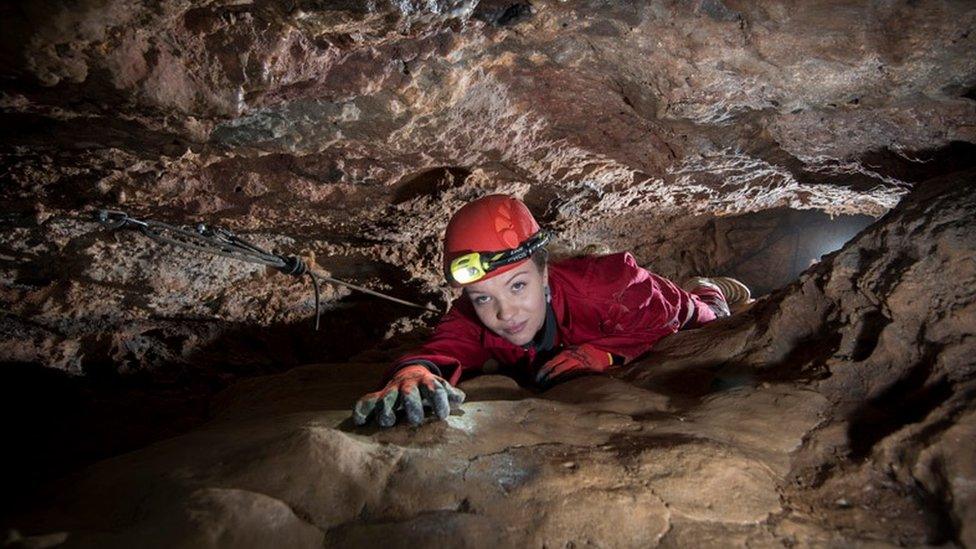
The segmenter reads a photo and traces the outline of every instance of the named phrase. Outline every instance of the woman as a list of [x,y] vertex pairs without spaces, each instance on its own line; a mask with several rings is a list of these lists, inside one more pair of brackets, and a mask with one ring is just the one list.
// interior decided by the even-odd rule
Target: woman
[[694,279],[690,292],[638,266],[630,253],[580,257],[548,264],[547,237],[522,201],[503,195],[489,195],[463,206],[450,220],[444,237],[444,267],[450,284],[464,289],[426,343],[398,359],[386,374],[384,388],[360,398],[353,411],[354,422],[361,426],[373,418],[383,427],[395,425],[399,410],[411,425],[422,423],[426,404],[440,420],[450,415],[450,405],[462,403],[466,395],[454,387],[463,375],[480,372],[486,365],[500,364],[515,377],[528,377],[543,387],[579,375],[604,372],[612,366],[627,363],[650,349],[659,339],[684,328],[694,328],[730,313],[723,289],[741,300],[749,299],[747,287],[731,279]]

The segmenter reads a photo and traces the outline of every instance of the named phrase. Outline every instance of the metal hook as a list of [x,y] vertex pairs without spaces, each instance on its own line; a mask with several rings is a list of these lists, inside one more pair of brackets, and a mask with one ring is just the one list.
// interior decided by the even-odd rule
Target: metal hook
[[105,227],[109,229],[118,229],[126,225],[130,219],[126,213],[119,211],[101,209],[96,212],[95,217],[96,220]]

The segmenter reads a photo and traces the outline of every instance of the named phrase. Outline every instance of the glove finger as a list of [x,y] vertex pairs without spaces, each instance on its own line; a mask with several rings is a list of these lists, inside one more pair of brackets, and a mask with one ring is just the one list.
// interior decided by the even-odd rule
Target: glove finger
[[442,401],[447,402],[447,394],[439,379],[431,379],[419,385],[424,404],[432,408],[436,416],[440,419],[444,419],[450,412],[450,407],[448,403],[446,406],[446,413],[444,413],[444,405]]
[[453,386],[447,381],[442,382],[444,387],[447,392],[448,400],[450,404],[462,404],[466,398],[466,394],[461,390]]
[[567,371],[572,369],[574,363],[570,360],[557,358],[544,365],[538,373],[536,377],[537,382],[542,386],[551,385],[555,379],[561,376]]
[[555,359],[545,364],[544,364],[536,374],[535,379],[536,382],[541,384],[546,382],[547,378],[552,374],[553,370],[561,361]]
[[374,396],[367,395],[359,400],[355,405],[353,412],[353,420],[356,426],[360,426],[365,425],[377,406],[378,398]]
[[548,375],[537,376],[536,382],[540,387],[544,388],[548,388],[552,383]]
[[447,391],[446,390],[441,382],[436,382],[432,397],[432,405],[436,416],[440,419],[446,419],[450,414],[450,408]]
[[412,425],[418,425],[423,422],[424,414],[423,405],[421,399],[420,392],[415,385],[413,388],[405,390],[403,394],[403,407],[408,422]]
[[576,369],[575,364],[568,362],[564,362],[556,365],[551,369],[547,377],[549,381],[552,381],[563,376],[567,373]]
[[395,409],[394,407],[397,401],[399,394],[399,389],[390,389],[378,403],[377,416],[377,422],[382,427],[392,427],[396,422]]
[[548,383],[548,375],[549,374],[548,370],[540,370],[535,377],[535,381],[537,385],[544,386]]

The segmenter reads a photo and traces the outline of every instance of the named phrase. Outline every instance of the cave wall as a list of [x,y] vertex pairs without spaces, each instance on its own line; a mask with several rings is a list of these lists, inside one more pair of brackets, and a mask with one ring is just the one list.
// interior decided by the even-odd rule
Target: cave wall
[[[261,244],[314,258],[325,271],[407,298],[442,306],[448,297],[439,280],[439,234],[451,212],[467,200],[490,191],[519,195],[556,234],[556,247],[569,254],[593,246],[635,250],[639,260],[672,277],[727,266],[725,243],[707,236],[728,217],[786,207],[836,214],[882,215],[916,182],[968,165],[974,139],[974,11],[967,1],[902,3],[658,2],[616,5],[599,2],[440,1],[430,2],[165,2],[149,4],[85,0],[68,5],[10,2],[0,8],[8,24],[0,56],[4,77],[0,96],[3,218],[0,239],[3,310],[0,355],[5,361],[50,366],[74,373],[143,373],[166,381],[203,369],[246,372],[348,355],[342,345],[360,348],[428,321],[409,311],[384,311],[373,330],[358,327],[376,304],[336,287],[325,290],[327,338],[304,329],[313,309],[307,284],[240,263],[156,247],[134,234],[108,234],[90,221],[91,209],[104,206],[177,223],[204,222],[233,229]],[[222,357],[228,341],[254,342]]]
[[[785,482],[784,501],[803,516],[832,528],[903,545],[976,544],[976,507],[971,484],[974,470],[971,458],[976,371],[974,352],[976,325],[976,263],[972,260],[976,244],[976,174],[972,171],[923,183],[894,209],[835,253],[743,315],[733,317],[706,335],[682,332],[661,342],[643,364],[632,367],[624,378],[642,387],[703,394],[720,393],[733,387],[780,384],[813,389],[831,403],[820,414],[820,422],[793,451],[791,470]],[[786,406],[780,413],[789,418],[801,412]],[[724,387],[714,381],[728,379]]]

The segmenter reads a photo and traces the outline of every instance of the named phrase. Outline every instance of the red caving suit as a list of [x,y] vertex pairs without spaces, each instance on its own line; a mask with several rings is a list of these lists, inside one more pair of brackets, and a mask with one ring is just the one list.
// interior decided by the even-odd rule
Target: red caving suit
[[[532,343],[524,347],[510,343],[482,325],[466,295],[456,299],[427,342],[398,359],[388,371],[385,380],[405,365],[418,362],[435,365],[445,379],[454,386],[463,377],[480,372],[492,360],[502,366],[513,368],[516,374],[531,375],[563,347],[587,343],[629,362],[650,349],[658,340],[683,328],[696,327],[716,319],[716,314],[697,295],[686,292],[670,281],[641,268],[629,252],[601,256],[584,256],[551,263],[549,267],[549,285],[552,297],[546,325],[555,320],[555,329],[544,326],[555,339],[548,353],[543,353]],[[699,293],[706,294],[711,290],[703,289]]]

